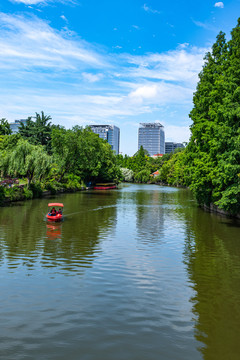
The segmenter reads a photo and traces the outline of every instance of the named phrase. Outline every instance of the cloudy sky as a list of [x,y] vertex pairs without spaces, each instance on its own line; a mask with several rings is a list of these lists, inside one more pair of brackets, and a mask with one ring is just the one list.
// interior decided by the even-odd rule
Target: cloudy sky
[[231,29],[235,26],[240,15],[240,0],[227,0],[223,2],[216,2],[209,0],[174,0],[170,1],[148,0],[1,0],[0,5],[0,118],[7,118],[10,122],[20,118],[25,118],[41,111],[52,116],[52,122],[70,128],[75,125],[100,124],[113,124],[120,127],[121,133],[120,152],[131,155],[136,152],[138,123],[159,121],[164,125],[166,140],[179,142],[188,141],[190,120],[188,115],[192,107],[192,98],[203,62],[204,55],[211,46],[220,30],[224,31],[229,39]]

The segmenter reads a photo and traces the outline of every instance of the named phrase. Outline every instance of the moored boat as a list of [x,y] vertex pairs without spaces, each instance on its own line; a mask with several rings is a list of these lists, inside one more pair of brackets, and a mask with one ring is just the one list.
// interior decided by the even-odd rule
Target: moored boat
[[[47,220],[51,221],[58,222],[63,220],[63,213],[62,215],[63,207],[64,207],[63,203],[50,203],[48,204],[49,210],[46,216]],[[55,209],[55,207],[58,207],[58,210]],[[50,209],[51,208],[53,209]]]
[[103,190],[116,189],[117,187],[118,186],[114,183],[97,183],[96,185],[95,183],[94,190]]

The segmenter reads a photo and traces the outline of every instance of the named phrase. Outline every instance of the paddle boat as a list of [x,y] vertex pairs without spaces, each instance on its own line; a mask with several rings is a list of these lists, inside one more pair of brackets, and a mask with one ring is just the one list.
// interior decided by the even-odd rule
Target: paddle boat
[[[48,204],[49,210],[46,216],[47,220],[56,222],[64,220],[63,219],[63,215],[62,213],[64,205],[61,203],[50,203]],[[54,208],[57,207],[58,207],[58,210]]]

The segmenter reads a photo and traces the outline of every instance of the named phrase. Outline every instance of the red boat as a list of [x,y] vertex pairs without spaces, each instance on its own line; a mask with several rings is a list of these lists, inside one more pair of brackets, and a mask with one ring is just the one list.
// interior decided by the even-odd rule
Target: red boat
[[103,190],[116,189],[117,187],[115,183],[99,183],[94,186],[94,190]]
[[[51,221],[58,222],[63,220],[63,215],[62,213],[64,205],[61,203],[50,203],[48,204],[49,210],[46,216],[47,220]],[[55,209],[55,207],[58,207],[58,210]],[[50,209],[51,208],[53,209]]]

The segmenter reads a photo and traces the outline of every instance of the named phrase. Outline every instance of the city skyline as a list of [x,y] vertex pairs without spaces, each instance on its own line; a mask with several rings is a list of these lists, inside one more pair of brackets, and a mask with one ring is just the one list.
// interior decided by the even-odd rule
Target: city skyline
[[[151,156],[154,155],[168,153],[172,152],[178,147],[184,147],[184,143],[170,142],[165,142],[165,134],[164,127],[158,122],[154,123],[139,123],[138,132],[138,147],[134,153],[138,151],[142,145],[144,149],[148,151]],[[121,154],[125,155],[120,148],[120,128],[114,125],[110,124],[100,124],[98,125],[86,125],[86,127],[90,127],[92,131],[96,134],[101,138],[109,143],[116,154]],[[148,145],[148,141],[143,140],[148,134],[142,134],[142,138],[139,142],[139,133],[141,128],[150,126],[155,127],[154,125],[162,127],[161,133],[163,133],[163,138],[160,133],[155,135],[159,136],[159,143],[156,147],[156,151],[150,151]],[[18,119],[13,122],[9,123],[12,134],[17,133],[21,122],[26,126],[27,119]],[[165,150],[167,146],[168,150]]]
[[12,122],[18,118],[25,118],[41,111],[52,117],[52,122],[70,128],[75,125],[83,126],[110,123],[122,129],[126,136],[121,137],[120,148],[121,152],[132,155],[137,147],[138,123],[159,121],[165,126],[166,141],[179,142],[188,142],[191,122],[188,115],[192,108],[192,99],[203,63],[204,56],[214,42],[219,31],[224,31],[228,40],[232,28],[236,25],[240,7],[240,0],[218,2],[214,1],[184,2],[160,3],[156,0],[146,1],[135,0],[131,2],[124,0],[120,2],[88,0],[5,0],[0,3],[0,19],[1,23],[0,38],[1,47],[0,78],[0,117]]

